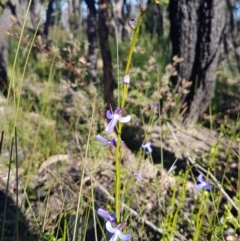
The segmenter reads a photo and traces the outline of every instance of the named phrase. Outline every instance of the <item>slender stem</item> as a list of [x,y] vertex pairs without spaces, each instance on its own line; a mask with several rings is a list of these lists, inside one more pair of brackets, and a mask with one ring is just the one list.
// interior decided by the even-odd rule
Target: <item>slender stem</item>
[[[115,206],[116,216],[117,222],[120,222],[120,161],[121,151],[120,147],[121,139],[122,128],[122,124],[120,121],[118,124],[118,133],[117,140],[116,155],[115,159],[116,177],[115,188],[116,192],[115,197]],[[128,74],[130,71],[130,67],[134,48],[138,41],[139,32],[141,24],[142,24],[143,18],[145,14],[150,8],[153,4],[151,2],[145,10],[141,10],[141,12],[137,23],[132,41],[129,52],[125,71],[125,74]],[[124,84],[123,86],[122,93],[122,97],[121,108],[124,108],[127,95],[128,87],[128,85]]]

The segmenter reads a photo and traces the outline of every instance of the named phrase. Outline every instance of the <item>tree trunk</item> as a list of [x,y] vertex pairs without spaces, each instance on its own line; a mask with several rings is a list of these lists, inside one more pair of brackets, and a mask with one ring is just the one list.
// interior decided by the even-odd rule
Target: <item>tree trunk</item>
[[[30,17],[32,25],[35,32],[40,20],[42,23],[41,15],[44,7],[43,6],[43,2],[40,0],[33,0],[31,1],[30,12]],[[38,34],[41,35],[43,34],[43,24],[41,24],[39,25]]]
[[108,110],[111,106],[114,110],[114,104],[113,87],[114,79],[113,81],[112,68],[111,53],[110,51],[108,39],[109,34],[108,25],[108,1],[106,0],[99,0],[98,4],[99,10],[99,15],[98,28],[100,45],[102,58],[103,60],[103,71],[104,91],[104,101],[107,106]]
[[[189,93],[185,97],[183,101],[187,105],[187,109],[183,117],[183,123],[186,125],[191,125],[195,123],[207,108],[214,94],[216,78],[216,72],[218,63],[220,46],[224,32],[226,23],[226,11],[227,9],[225,0],[170,0],[169,8],[171,27],[171,37],[173,48],[173,55],[184,58],[183,62],[178,65],[178,79],[185,79],[192,82],[192,85]],[[172,81],[175,85],[177,81],[176,79]]]
[[70,20],[72,12],[72,7],[71,0],[65,0],[63,6],[64,4],[64,8],[61,9],[61,22],[63,26],[63,27],[70,35],[71,30],[70,25],[71,27],[70,22]]
[[[237,71],[237,68],[232,68],[232,72],[236,75],[238,75],[238,73],[236,72],[240,71],[240,53],[239,34],[239,30],[237,26],[237,21],[240,21],[233,15],[235,15],[234,11],[234,9],[237,5],[236,1],[234,0],[227,0],[227,3],[229,15],[229,31],[230,33],[227,37],[226,35],[225,41],[230,42],[231,44],[232,49],[234,52],[238,69]],[[229,51],[228,45],[230,44],[226,43],[225,42],[225,46],[227,46],[227,54],[229,55],[228,50]],[[230,63],[231,68],[232,67],[232,63]],[[235,11],[239,11],[237,10],[235,10]]]
[[69,26],[69,30],[71,30],[72,19],[73,13],[73,7],[72,0],[67,0],[68,4],[68,19],[69,17],[68,22]]
[[73,9],[74,13],[75,27],[77,29],[79,29],[80,21],[80,0],[73,0]]
[[[116,0],[112,1],[112,6],[113,20],[113,26],[117,27],[118,31],[118,35],[120,43],[122,40],[122,38],[123,30],[125,22],[123,16],[123,8],[124,2],[125,1],[121,0],[114,1]],[[115,30],[114,33],[115,35]]]
[[0,91],[4,93],[6,96],[8,88],[7,81],[7,74],[8,58],[9,38],[7,31],[11,31],[12,27],[14,24],[13,15],[16,19],[15,23],[18,22],[19,17],[18,14],[19,9],[19,4],[18,0],[11,0],[6,3],[3,12],[0,18]]
[[53,4],[54,0],[49,0],[49,2],[46,14],[46,20],[44,26],[44,34],[47,38],[48,36],[49,28],[52,24],[52,16],[54,11],[53,6]]
[[89,45],[88,54],[88,60],[90,63],[90,67],[89,74],[91,81],[95,81],[96,80],[97,72],[97,11],[95,7],[95,1],[93,0],[86,0],[86,3],[89,11],[87,19],[87,33]]

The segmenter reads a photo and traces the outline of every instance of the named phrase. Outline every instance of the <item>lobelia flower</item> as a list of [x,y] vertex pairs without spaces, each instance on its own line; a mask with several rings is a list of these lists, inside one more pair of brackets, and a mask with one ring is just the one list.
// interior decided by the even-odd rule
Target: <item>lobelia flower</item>
[[116,109],[113,114],[112,112],[111,114],[111,112],[109,109],[106,113],[106,117],[111,120],[108,125],[105,129],[106,132],[108,133],[112,131],[116,125],[118,121],[123,122],[121,123],[126,123],[130,121],[132,116],[128,115],[125,117],[120,116],[122,115],[123,110],[121,107],[120,109]]
[[98,214],[99,215],[104,218],[110,222],[116,222],[116,215],[115,213],[111,214],[104,210],[105,209],[99,208],[97,212]]
[[128,24],[134,31],[136,29],[135,22],[135,21],[136,20],[133,19],[129,20]]
[[204,189],[206,190],[210,190],[214,187],[210,185],[208,179],[207,181],[202,173],[200,173],[198,177],[197,178],[197,179],[199,183],[200,184],[195,185],[195,189],[200,190]]
[[150,153],[152,153],[151,143],[152,144],[149,140],[148,143],[147,141],[144,145],[143,143],[141,147],[144,149],[145,149]]
[[131,84],[130,83],[130,77],[128,73],[127,76],[126,74],[123,80],[123,83],[127,85]]
[[153,110],[156,111],[158,110],[158,105],[159,104],[155,103],[153,105]]
[[104,144],[104,147],[110,145],[115,146],[116,148],[117,144],[116,142],[115,139],[108,140],[101,136],[102,135],[97,135],[96,138]]
[[140,174],[136,173],[134,173],[134,176],[135,180],[142,180],[142,176]]
[[113,235],[109,241],[117,241],[118,237],[119,238],[124,241],[127,241],[131,239],[131,235],[129,234],[124,234],[122,233],[122,229],[126,226],[126,222],[121,223],[114,228],[108,220],[106,223],[106,228],[108,232],[113,233]]

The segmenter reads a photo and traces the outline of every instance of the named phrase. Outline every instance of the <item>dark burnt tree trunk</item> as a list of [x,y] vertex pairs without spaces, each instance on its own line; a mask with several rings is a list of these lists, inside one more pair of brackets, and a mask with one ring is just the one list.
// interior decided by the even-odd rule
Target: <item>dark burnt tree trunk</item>
[[109,34],[108,23],[108,0],[99,0],[98,2],[99,12],[98,27],[99,37],[101,52],[103,63],[103,73],[104,93],[104,101],[108,110],[110,107],[114,108],[114,104],[113,87],[114,82],[112,72],[112,65],[111,54],[109,46],[108,38]]
[[[5,6],[1,5],[4,9],[2,14],[0,17],[0,91],[5,95],[7,94],[8,88],[7,74],[8,58],[9,38],[9,36],[7,32],[11,32],[13,24],[18,22],[19,16],[19,4],[18,0],[8,0]],[[15,17],[15,20],[13,20],[13,17]]]
[[88,7],[87,27],[87,33],[89,45],[88,54],[88,60],[90,64],[89,71],[90,80],[93,81],[97,80],[96,79],[97,73],[97,11],[95,5],[95,0],[85,0],[86,3]]
[[[221,42],[225,31],[227,8],[225,0],[170,0],[169,8],[171,27],[171,37],[173,48],[173,55],[184,58],[183,62],[178,65],[178,79],[185,79],[192,82],[192,85],[189,92],[183,101],[187,106],[187,110],[183,117],[183,123],[186,125],[191,125],[195,123],[207,108],[213,97],[214,93],[216,78],[216,73],[218,62]],[[176,80],[172,80],[176,85]]]
[[53,22],[53,18],[52,16],[54,11],[53,6],[54,0],[49,0],[48,7],[46,13],[46,20],[44,24],[44,34],[47,38],[48,36],[49,28],[52,24]]

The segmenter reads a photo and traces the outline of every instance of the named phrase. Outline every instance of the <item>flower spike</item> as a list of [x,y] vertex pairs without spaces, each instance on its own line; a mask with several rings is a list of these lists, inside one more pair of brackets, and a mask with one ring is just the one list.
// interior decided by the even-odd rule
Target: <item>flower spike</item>
[[126,123],[130,121],[132,116],[128,115],[125,117],[120,116],[122,115],[123,109],[119,108],[121,109],[117,109],[113,112],[115,113],[111,113],[111,112],[109,109],[106,113],[106,117],[111,120],[108,125],[105,129],[106,132],[108,133],[112,131],[116,125],[118,121],[123,122],[121,123]]

